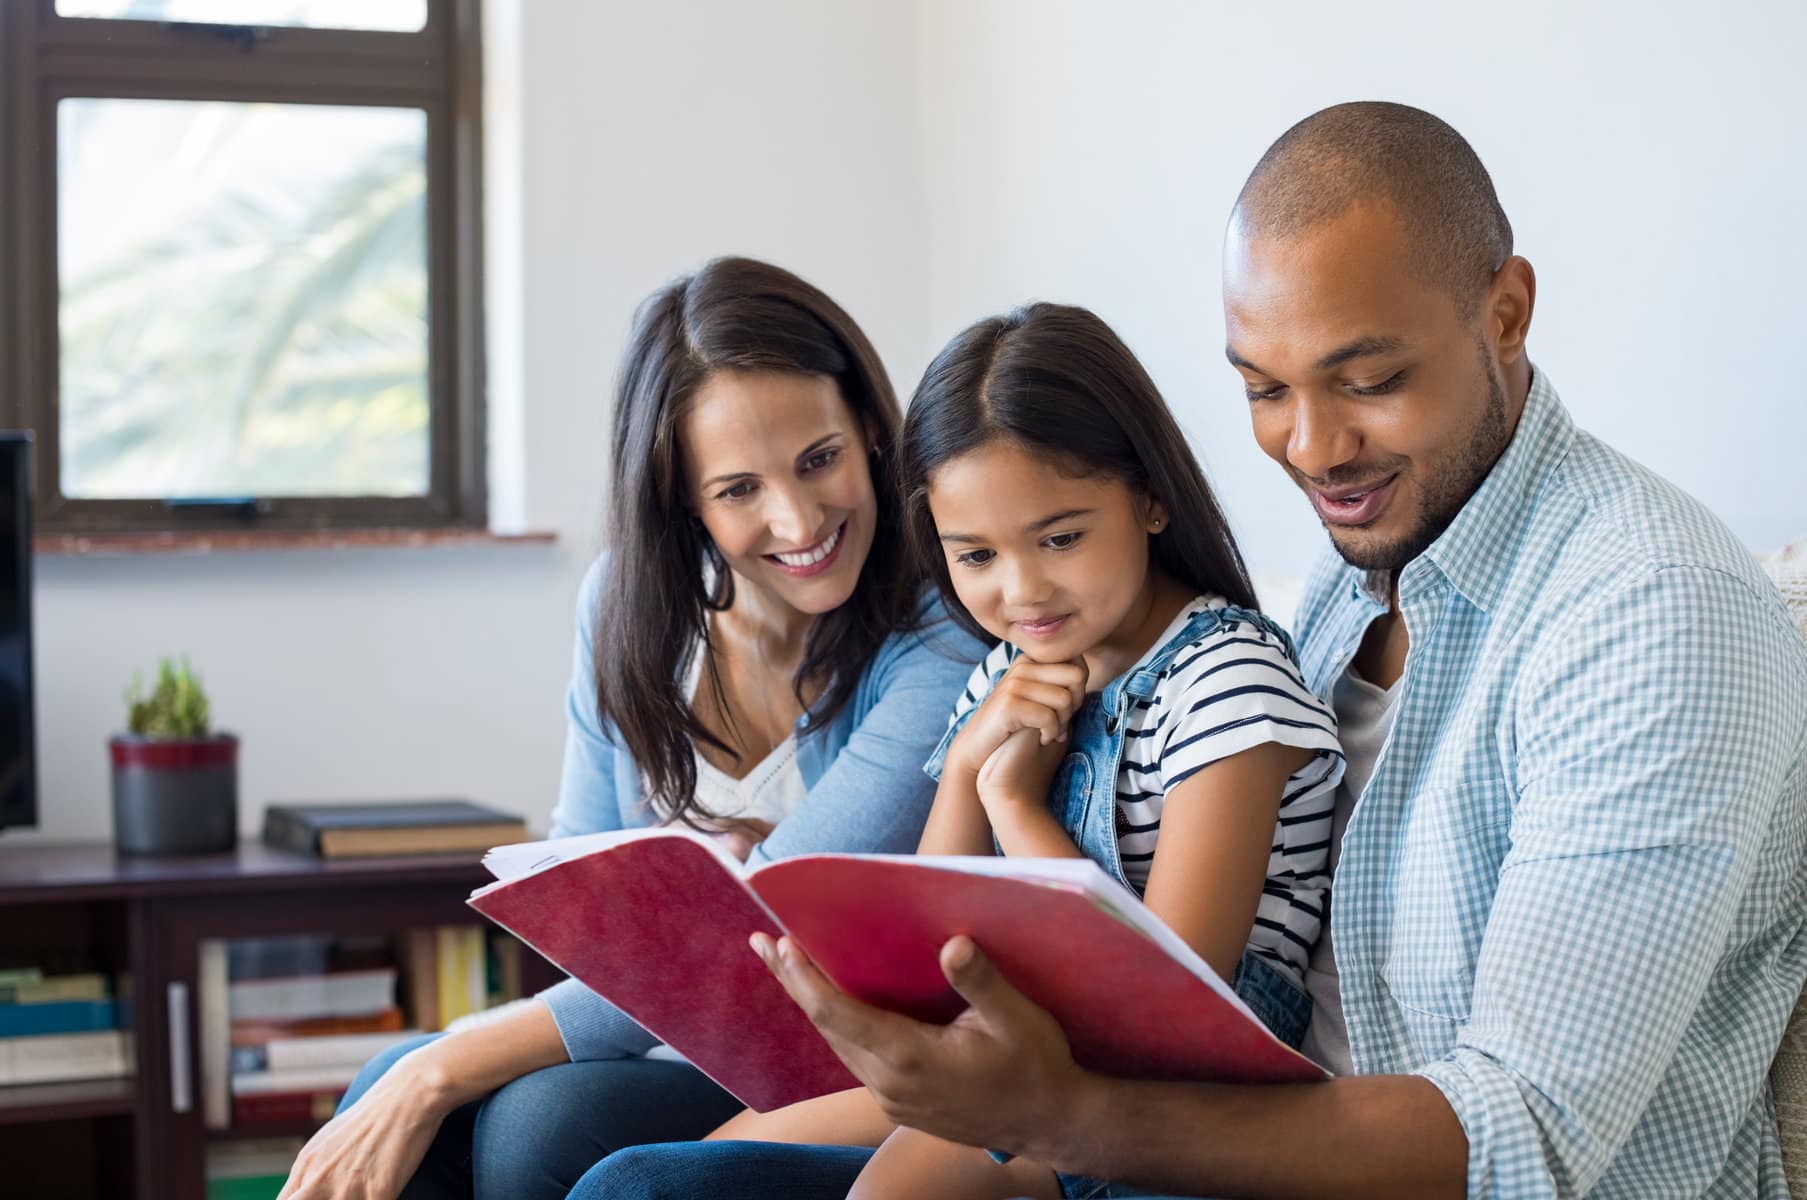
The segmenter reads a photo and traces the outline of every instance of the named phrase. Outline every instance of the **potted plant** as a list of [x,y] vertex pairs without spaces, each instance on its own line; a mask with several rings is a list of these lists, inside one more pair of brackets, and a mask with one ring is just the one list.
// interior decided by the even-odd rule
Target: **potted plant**
[[114,827],[117,850],[129,854],[203,853],[234,849],[237,842],[237,738],[229,733],[209,733],[209,703],[200,682],[184,659],[179,668],[166,659],[160,663],[156,686],[146,697],[139,677],[125,695],[129,709],[128,732],[110,739]]

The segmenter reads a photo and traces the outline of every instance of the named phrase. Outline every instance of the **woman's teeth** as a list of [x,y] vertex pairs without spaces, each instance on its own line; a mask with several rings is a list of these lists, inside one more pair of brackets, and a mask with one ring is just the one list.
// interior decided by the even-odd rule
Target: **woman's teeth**
[[838,527],[825,539],[812,549],[795,553],[780,553],[773,556],[782,564],[793,567],[805,567],[821,561],[834,551],[844,528],[844,524]]

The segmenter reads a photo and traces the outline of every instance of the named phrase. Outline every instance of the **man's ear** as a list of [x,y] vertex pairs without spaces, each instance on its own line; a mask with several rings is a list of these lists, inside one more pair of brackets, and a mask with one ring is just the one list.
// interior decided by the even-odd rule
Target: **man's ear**
[[1531,264],[1522,256],[1511,256],[1496,272],[1487,294],[1484,329],[1501,367],[1515,363],[1524,355],[1535,304],[1536,278]]

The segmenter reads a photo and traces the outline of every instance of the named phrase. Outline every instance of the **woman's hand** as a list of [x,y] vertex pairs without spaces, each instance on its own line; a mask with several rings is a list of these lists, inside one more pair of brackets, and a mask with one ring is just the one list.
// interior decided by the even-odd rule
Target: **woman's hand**
[[309,1140],[298,1157],[277,1200],[395,1200],[420,1165],[442,1122],[456,1104],[448,1104],[429,1053],[431,1044],[402,1057],[349,1108],[334,1117]]
[[395,1200],[420,1165],[445,1118],[458,1107],[538,1069],[570,1061],[550,1008],[537,1001],[494,1016],[486,1023],[435,1040],[401,1057],[350,1107],[319,1129],[298,1157],[278,1200]]
[[739,818],[721,821],[716,836],[718,841],[743,863],[747,860],[753,848],[762,842],[774,829],[773,822],[752,818]]
[[1039,745],[1044,748],[1065,740],[1068,723],[1083,702],[1088,676],[1083,660],[1044,664],[1020,655],[991,691],[955,739],[948,756],[949,763],[976,777],[983,772],[988,761],[1012,735],[1024,730],[1034,730]]

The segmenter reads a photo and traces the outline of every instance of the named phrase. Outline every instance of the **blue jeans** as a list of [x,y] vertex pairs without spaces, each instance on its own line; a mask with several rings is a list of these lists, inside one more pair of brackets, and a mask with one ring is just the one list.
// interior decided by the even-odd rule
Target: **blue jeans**
[[[453,1112],[443,1123],[422,1164],[401,1195],[402,1200],[561,1200],[589,1167],[626,1146],[700,1138],[743,1107],[696,1069],[685,1063],[628,1058],[562,1064],[531,1073]],[[339,1106],[348,1107],[406,1052],[441,1035],[434,1034],[396,1046],[366,1063]]]
[[[640,1146],[620,1151],[595,1165],[569,1193],[569,1200],[753,1200],[843,1200],[874,1151],[864,1148],[724,1141]],[[1063,1188],[1076,1200],[1108,1197],[1112,1200],[1175,1200],[1117,1185],[1086,1184],[1086,1190],[1075,1190],[1069,1181],[1077,1177],[1062,1177]]]

